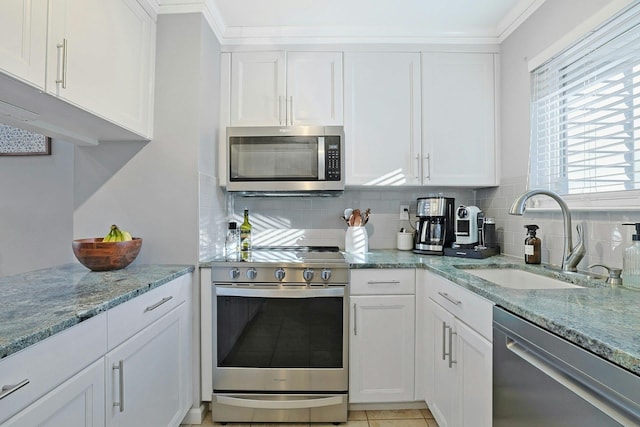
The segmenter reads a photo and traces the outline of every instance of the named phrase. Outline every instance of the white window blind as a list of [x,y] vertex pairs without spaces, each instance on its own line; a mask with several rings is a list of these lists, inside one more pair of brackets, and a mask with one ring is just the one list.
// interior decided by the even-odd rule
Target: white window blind
[[636,2],[569,48],[534,70],[532,74],[532,123],[529,187],[549,189],[563,195],[632,190],[640,189],[640,63],[640,5]]

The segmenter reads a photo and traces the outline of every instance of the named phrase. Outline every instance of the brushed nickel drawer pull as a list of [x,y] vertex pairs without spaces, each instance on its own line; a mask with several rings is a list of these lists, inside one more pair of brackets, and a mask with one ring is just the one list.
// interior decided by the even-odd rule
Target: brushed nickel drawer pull
[[66,89],[67,85],[67,61],[68,41],[64,37],[62,43],[57,43],[56,47],[58,51],[62,50],[62,56],[61,65],[62,71],[61,71],[62,77],[56,79],[55,83],[61,84],[63,89]]
[[438,294],[447,300],[455,305],[461,305],[462,303],[462,301],[458,300],[455,299],[446,293],[442,292],[438,292]]
[[0,390],[0,400],[8,396],[23,387],[30,383],[29,379],[26,379],[16,384],[8,385],[4,385]]
[[387,281],[368,281],[367,283],[371,285],[384,284],[400,284],[400,281],[398,280],[391,280]]
[[153,310],[157,308],[163,304],[167,302],[173,298],[173,296],[167,296],[169,297],[164,297],[163,299],[156,303],[150,306],[146,307],[144,311],[145,313]]

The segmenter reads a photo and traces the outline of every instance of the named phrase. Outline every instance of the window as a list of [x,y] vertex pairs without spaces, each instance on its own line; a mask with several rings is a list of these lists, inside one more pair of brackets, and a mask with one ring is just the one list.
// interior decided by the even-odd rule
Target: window
[[636,3],[590,33],[575,44],[532,71],[532,118],[529,187],[549,189],[563,195],[573,195],[640,190],[640,79],[640,6]]

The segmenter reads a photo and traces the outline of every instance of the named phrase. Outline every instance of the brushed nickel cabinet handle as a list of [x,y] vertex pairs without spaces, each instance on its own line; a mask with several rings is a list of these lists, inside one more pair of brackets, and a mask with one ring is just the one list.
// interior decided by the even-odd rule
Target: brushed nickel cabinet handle
[[354,335],[357,335],[357,311],[356,309],[357,307],[355,303],[353,304],[354,320]]
[[457,335],[457,333],[453,332],[453,328],[449,326],[449,346],[448,353],[449,359],[448,368],[452,368],[453,364],[457,363],[457,361],[453,359],[452,353],[453,349],[453,335]]
[[446,333],[447,327],[445,322],[443,320],[442,325],[442,360],[446,360]]
[[62,51],[61,70],[62,71],[58,73],[58,77],[54,83],[61,84],[63,89],[66,89],[67,85],[67,64],[68,46],[68,42],[66,38],[63,38],[63,42],[56,45],[58,52]]
[[447,300],[455,305],[460,305],[463,303],[459,300],[457,300],[452,297],[446,293],[442,292],[438,292],[438,294]]
[[6,385],[4,385],[0,390],[0,400],[6,397],[20,389],[30,383],[29,379],[26,379],[16,384]]
[[112,370],[119,370],[119,401],[113,402],[113,407],[119,407],[119,412],[123,413],[125,408],[124,401],[124,361],[120,360],[117,365],[113,365]]
[[146,307],[144,311],[145,313],[153,310],[157,308],[163,304],[167,302],[173,298],[173,296],[167,296],[169,297],[165,297],[161,300],[154,304],[150,306]]

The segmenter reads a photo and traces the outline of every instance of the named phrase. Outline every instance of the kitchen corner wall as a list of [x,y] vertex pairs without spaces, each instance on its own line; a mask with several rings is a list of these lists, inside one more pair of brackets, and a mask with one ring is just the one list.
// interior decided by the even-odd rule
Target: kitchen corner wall
[[[241,224],[244,208],[249,209],[251,222],[253,227],[253,245],[333,245],[344,249],[344,239],[347,226],[342,216],[346,208],[358,208],[362,211],[371,207],[371,215],[366,227],[369,237],[369,249],[387,249],[396,247],[396,233],[403,227],[411,230],[415,225],[416,201],[417,197],[438,196],[454,197],[456,205],[475,205],[475,191],[467,189],[440,189],[436,188],[424,189],[395,187],[391,188],[362,187],[348,189],[339,197],[244,197],[237,195],[227,195],[227,216],[220,223],[224,228],[231,218]],[[403,221],[399,219],[400,204],[410,205],[411,221]],[[222,228],[215,246],[221,254],[224,241],[224,231]]]
[[[501,45],[500,117],[501,127],[501,164],[502,176],[499,188],[478,190],[476,202],[487,216],[496,217],[498,236],[504,253],[522,258],[524,239],[526,235],[525,224],[537,224],[540,228],[538,235],[542,240],[542,262],[560,265],[563,253],[563,225],[560,211],[543,213],[527,211],[522,217],[508,215],[508,210],[514,199],[526,190],[530,128],[530,80],[528,68],[528,61],[543,51],[611,2],[606,0],[555,0],[546,2],[508,37]],[[575,225],[582,222],[585,226],[586,256],[577,268],[585,271],[591,263],[602,263],[614,267],[622,267],[622,250],[631,243],[631,227],[620,226],[622,222],[640,222],[640,211],[632,212],[572,212],[575,236]]]

